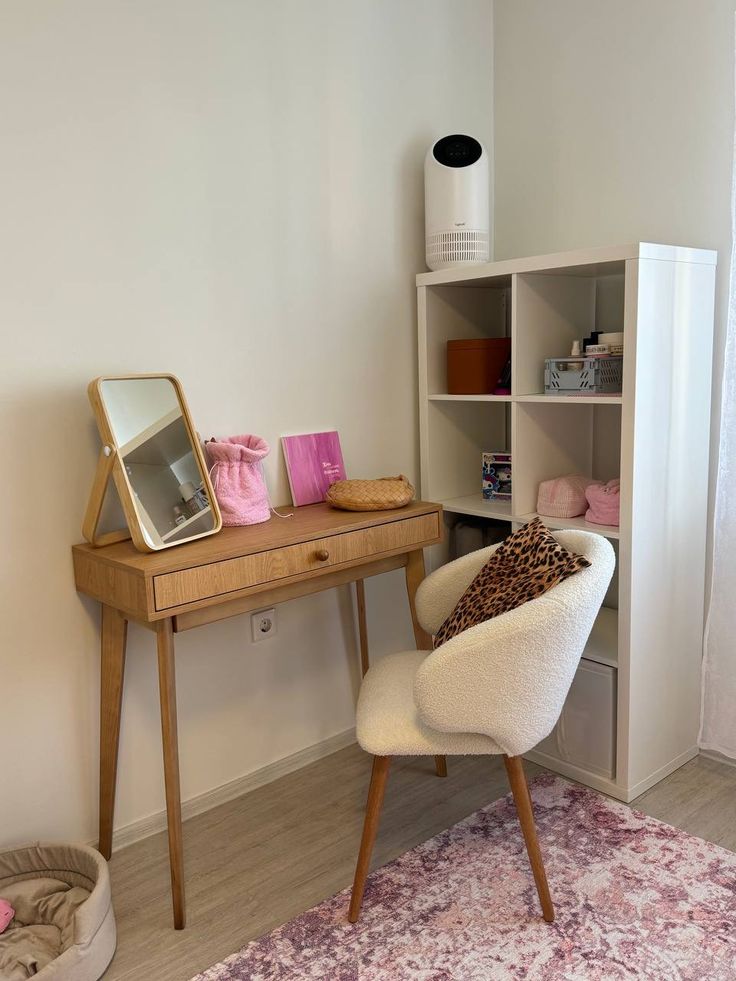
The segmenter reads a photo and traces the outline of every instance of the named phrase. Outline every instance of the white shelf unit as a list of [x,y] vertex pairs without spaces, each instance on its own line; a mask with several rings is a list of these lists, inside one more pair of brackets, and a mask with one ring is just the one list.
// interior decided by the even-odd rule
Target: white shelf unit
[[[590,639],[565,711],[589,728],[589,744],[606,742],[601,727],[610,726],[611,765],[585,764],[550,749],[556,734],[528,756],[566,775],[628,802],[697,754],[703,621],[712,343],[716,252],[705,250],[641,243],[454,268],[418,275],[421,496],[444,504],[448,525],[464,515],[506,522],[510,531],[534,517],[539,481],[578,471],[599,479],[622,478],[620,527],[594,526],[581,517],[567,520],[543,518],[553,528],[584,528],[609,537],[617,551],[617,574]],[[624,331],[624,376],[621,396],[544,396],[543,359],[568,355],[573,341],[592,331]],[[510,336],[513,378],[510,396],[450,396],[446,389],[446,344],[449,339]],[[513,501],[484,501],[481,494],[481,451],[513,452]],[[602,711],[594,701],[601,690],[611,694],[610,711]],[[430,560],[435,564],[446,560],[448,547],[440,545]]]

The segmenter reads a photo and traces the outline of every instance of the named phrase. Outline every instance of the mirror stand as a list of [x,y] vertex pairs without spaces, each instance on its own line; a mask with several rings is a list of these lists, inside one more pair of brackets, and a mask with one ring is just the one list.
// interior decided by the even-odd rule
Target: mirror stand
[[127,528],[98,534],[98,529],[105,497],[113,472],[117,455],[115,450],[110,445],[102,445],[89,498],[83,521],[82,530],[85,540],[94,547],[100,547],[129,539],[131,535]]

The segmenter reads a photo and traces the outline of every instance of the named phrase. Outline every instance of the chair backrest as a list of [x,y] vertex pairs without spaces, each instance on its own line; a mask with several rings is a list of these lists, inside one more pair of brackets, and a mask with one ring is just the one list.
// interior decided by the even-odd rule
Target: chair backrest
[[[563,546],[590,559],[591,566],[578,572],[537,599],[462,632],[427,656],[417,672],[414,691],[419,714],[426,724],[441,731],[476,732],[490,736],[507,755],[520,755],[533,747],[551,731],[559,717],[579,661],[615,568],[615,556],[610,542],[602,536],[583,531],[560,531],[554,535]],[[429,624],[427,598],[433,594],[435,599],[442,577],[454,599],[450,611],[461,594],[452,564],[439,570],[434,584],[428,576],[423,599],[425,624],[435,631],[440,624]],[[460,560],[466,587],[487,559],[478,553]],[[434,602],[438,608],[448,605]]]

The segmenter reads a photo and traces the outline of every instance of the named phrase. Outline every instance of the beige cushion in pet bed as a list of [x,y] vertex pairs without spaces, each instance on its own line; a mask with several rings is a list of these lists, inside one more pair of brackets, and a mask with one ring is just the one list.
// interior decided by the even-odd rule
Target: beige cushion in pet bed
[[38,981],[96,981],[102,976],[113,956],[116,944],[116,932],[107,863],[99,853],[88,846],[55,844],[30,846],[0,853],[0,898],[7,899],[16,911],[15,917],[0,938],[0,980],[5,981],[25,981],[28,977]]

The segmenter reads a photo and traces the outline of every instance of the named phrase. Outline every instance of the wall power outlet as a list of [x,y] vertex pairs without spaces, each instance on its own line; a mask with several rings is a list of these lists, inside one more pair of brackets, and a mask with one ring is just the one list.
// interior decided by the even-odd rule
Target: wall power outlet
[[271,608],[251,613],[251,622],[252,638],[254,642],[258,642],[270,638],[276,634],[277,628],[276,612],[275,608]]

